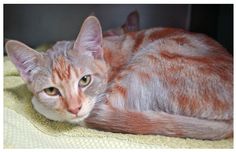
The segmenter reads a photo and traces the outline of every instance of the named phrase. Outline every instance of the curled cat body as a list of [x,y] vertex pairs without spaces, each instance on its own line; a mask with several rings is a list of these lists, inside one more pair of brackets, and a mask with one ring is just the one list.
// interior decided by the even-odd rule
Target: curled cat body
[[137,134],[155,134],[176,137],[215,140],[232,137],[233,133],[233,58],[220,44],[203,34],[192,33],[181,29],[169,28],[155,28],[128,33],[117,36],[111,36],[103,38],[100,23],[96,17],[90,16],[85,20],[75,41],[59,41],[50,49],[42,53],[37,52],[19,41],[11,40],[6,43],[6,49],[9,57],[14,64],[33,95],[32,103],[36,110],[49,119],[57,121],[63,121],[76,124],[84,123],[87,127],[114,132]]

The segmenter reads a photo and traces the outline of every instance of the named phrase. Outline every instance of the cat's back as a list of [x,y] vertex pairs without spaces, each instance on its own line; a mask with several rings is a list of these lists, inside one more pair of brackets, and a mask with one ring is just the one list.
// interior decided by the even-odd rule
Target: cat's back
[[202,61],[205,58],[213,58],[213,60],[226,59],[231,62],[232,58],[226,50],[217,42],[211,38],[203,34],[189,32],[182,29],[174,28],[158,28],[154,28],[137,32],[130,32],[123,35],[104,38],[104,44],[103,42],[104,50],[104,56],[106,61],[113,67],[118,67],[123,66],[131,60],[137,56],[144,56],[149,55],[150,58],[153,54],[161,58],[168,59],[174,61],[175,59],[186,58],[184,59],[190,58],[188,59],[198,60],[197,58],[201,58]]
[[[160,109],[170,113],[182,114],[190,116],[205,117],[216,119],[227,119],[232,117],[233,85],[233,74],[232,56],[217,42],[205,35],[188,32],[181,29],[169,28],[155,28],[136,32],[132,32],[122,36],[110,38],[105,40],[105,59],[116,70],[112,72],[111,85],[107,92],[116,92],[125,98],[124,104],[112,97],[113,103],[118,106],[122,106],[142,110],[155,110]],[[120,99],[117,95],[116,98]]]
[[182,29],[176,28],[164,28],[161,27],[157,28],[153,28],[136,32],[130,32],[126,34],[118,36],[109,37],[105,38],[105,48],[107,47],[114,50],[117,49],[126,50],[130,53],[136,54],[137,52],[144,51],[151,48],[156,50],[161,49],[167,49],[171,50],[176,53],[183,54],[185,53],[189,55],[204,55],[209,53],[216,52],[226,51],[220,44],[204,34],[194,33]]

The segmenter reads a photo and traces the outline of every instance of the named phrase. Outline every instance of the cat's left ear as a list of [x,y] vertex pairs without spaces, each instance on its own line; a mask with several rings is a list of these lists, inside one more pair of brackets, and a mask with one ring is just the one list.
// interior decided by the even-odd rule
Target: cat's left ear
[[102,39],[102,30],[99,22],[97,18],[93,16],[89,16],[84,22],[81,29],[79,34],[74,44],[73,49],[73,50],[78,51],[82,53],[91,54],[96,59],[103,59]]
[[128,16],[125,23],[122,25],[122,29],[123,28],[125,32],[131,32],[138,31],[140,28],[140,24],[139,22],[140,18],[139,14],[137,10],[136,10],[132,12],[128,15]]

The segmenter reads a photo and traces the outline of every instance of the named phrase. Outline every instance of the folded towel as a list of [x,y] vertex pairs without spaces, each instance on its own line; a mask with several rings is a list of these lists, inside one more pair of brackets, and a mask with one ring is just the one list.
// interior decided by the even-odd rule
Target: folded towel
[[52,121],[37,113],[33,108],[31,102],[32,95],[28,90],[26,86],[20,77],[16,69],[6,56],[4,58],[4,148],[233,148],[233,139],[228,139],[216,141],[203,140],[187,139],[168,137],[156,135],[138,135],[115,133],[99,131],[65,123]]

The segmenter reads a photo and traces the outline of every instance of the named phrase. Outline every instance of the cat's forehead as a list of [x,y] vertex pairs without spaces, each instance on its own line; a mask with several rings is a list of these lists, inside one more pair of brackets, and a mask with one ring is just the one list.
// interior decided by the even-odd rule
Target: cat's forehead
[[[63,56],[57,56],[57,57],[54,61],[52,65],[52,69],[53,81],[55,78],[53,77],[58,77],[60,81],[66,80],[70,80],[72,77],[76,77],[75,78],[79,76],[81,72],[81,69],[72,65],[69,60],[68,60]],[[72,76],[73,75],[75,76]]]
[[47,51],[48,56],[53,60],[55,59],[59,56],[65,56],[65,57],[67,56],[67,52],[73,48],[74,41],[60,41],[56,43],[53,47],[48,50]]
[[95,68],[92,62],[93,58],[82,53],[78,53],[78,51],[74,50],[73,49],[74,41],[58,41],[51,49],[47,50],[47,56],[48,56],[51,63],[50,70],[51,73],[54,78],[56,77],[61,81],[66,80],[70,80],[72,77],[77,78],[81,76],[82,74],[91,72],[91,70]]
[[79,51],[73,50],[74,41],[58,41],[53,47],[48,50],[47,51],[47,56],[50,58],[51,62],[52,63],[57,62],[57,64],[59,59],[61,62],[61,57],[64,57],[64,60],[67,62],[76,66],[82,64],[86,63],[92,58],[87,56],[86,55],[85,57],[83,53],[79,53]]

